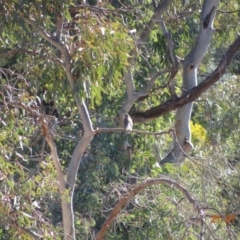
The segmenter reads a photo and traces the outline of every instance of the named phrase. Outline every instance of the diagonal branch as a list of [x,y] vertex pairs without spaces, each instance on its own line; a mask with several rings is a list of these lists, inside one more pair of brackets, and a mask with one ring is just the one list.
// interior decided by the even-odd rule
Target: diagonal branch
[[62,195],[65,190],[65,183],[64,174],[61,167],[57,152],[57,149],[55,144],[52,138],[50,129],[49,128],[47,121],[43,118],[40,119],[42,125],[42,129],[43,135],[44,135],[47,142],[51,150],[51,154],[56,171],[59,182],[59,188]]
[[115,206],[112,210],[108,218],[104,223],[101,229],[98,233],[96,237],[96,240],[102,240],[104,237],[111,224],[112,224],[114,220],[120,212],[121,210],[129,201],[132,198],[147,187],[160,184],[165,184],[177,189],[182,192],[182,193],[192,205],[194,209],[200,210],[196,200],[192,197],[188,191],[178,183],[176,181],[165,178],[159,178],[157,179],[153,179],[147,180],[138,185],[132,186],[132,188],[125,194],[121,197]]
[[206,91],[217,82],[219,81],[226,71],[227,68],[231,62],[235,55],[240,49],[240,35],[233,43],[229,48],[225,55],[222,58],[218,66],[213,73],[197,86],[189,90],[184,94],[180,97],[175,100],[169,100],[164,103],[150,109],[144,112],[134,112],[131,116],[135,123],[136,122],[146,122],[158,117],[162,116],[167,113],[185,105],[197,99],[203,93]]

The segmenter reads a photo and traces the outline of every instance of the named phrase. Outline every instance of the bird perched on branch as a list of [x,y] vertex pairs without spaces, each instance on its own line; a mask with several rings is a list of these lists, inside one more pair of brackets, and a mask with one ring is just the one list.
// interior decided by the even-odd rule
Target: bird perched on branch
[[131,117],[130,118],[129,114],[125,113],[124,116],[124,120],[123,121],[125,130],[128,131],[132,131],[133,127],[133,123]]

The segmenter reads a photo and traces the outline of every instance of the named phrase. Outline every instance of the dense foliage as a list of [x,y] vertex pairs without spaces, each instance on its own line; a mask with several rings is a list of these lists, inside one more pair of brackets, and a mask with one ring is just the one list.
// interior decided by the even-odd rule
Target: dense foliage
[[[152,179],[166,178],[176,182],[176,186],[162,182],[142,189],[123,206],[106,233],[105,239],[238,239],[240,235],[239,221],[240,205],[238,200],[240,188],[239,141],[239,65],[238,54],[222,79],[195,101],[191,119],[192,140],[194,148],[181,166],[168,164],[159,166],[159,159],[167,155],[174,137],[172,130],[175,118],[175,111],[168,112],[161,117],[148,116],[143,120],[144,113],[171,98],[168,84],[172,66],[167,39],[157,23],[144,43],[139,40],[158,5],[166,1],[115,0],[98,2],[93,0],[86,3],[75,0],[27,1],[3,0],[0,9],[0,108],[0,239],[63,239],[63,231],[61,197],[68,198],[68,188],[64,193],[59,190],[59,181],[56,168],[52,159],[52,152],[47,140],[49,136],[54,140],[62,169],[65,177],[67,172],[75,147],[85,132],[84,126],[75,95],[85,102],[94,128],[119,128],[119,116],[127,97],[127,83],[123,80],[127,70],[131,65],[136,94],[144,90],[153,76],[157,76],[150,93],[135,101],[130,111],[135,123],[133,128],[139,130],[128,135],[119,131],[96,132],[81,158],[74,192],[73,203],[75,217],[76,239],[95,239],[112,210],[121,199],[136,186]],[[161,16],[174,42],[174,51],[179,60],[184,59],[194,45],[198,33],[202,1],[185,1],[175,0]],[[214,70],[239,31],[239,4],[237,0],[221,1],[215,19],[214,25],[216,31],[206,55],[198,70],[198,83],[202,82]],[[70,84],[65,59],[57,44],[61,44],[68,50],[71,67],[70,75],[74,77],[74,87]],[[181,65],[175,77],[176,83],[176,93],[180,95],[182,88],[182,70]],[[127,154],[123,146],[127,138],[130,145],[131,155]],[[201,208],[193,205],[186,196],[188,193]]]

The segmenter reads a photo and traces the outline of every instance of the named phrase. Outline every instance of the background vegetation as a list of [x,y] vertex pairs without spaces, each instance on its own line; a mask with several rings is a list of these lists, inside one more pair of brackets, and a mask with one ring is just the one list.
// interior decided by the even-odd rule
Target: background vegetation
[[[203,1],[157,1],[115,0],[98,2],[91,0],[86,3],[75,0],[27,1],[3,0],[0,9],[0,173],[0,239],[64,239],[62,201],[73,202],[73,207],[76,239],[95,239],[118,203],[122,204],[106,232],[105,239],[239,239],[240,189],[239,140],[239,52],[219,81],[195,100],[190,123],[194,148],[181,165],[159,164],[160,160],[169,153],[174,136],[171,131],[175,121],[175,111],[165,112],[160,117],[149,114],[149,110],[169,100],[171,96],[168,86],[173,65],[166,37],[163,33],[159,24],[155,24],[144,43],[139,40],[144,33],[146,25],[160,6],[170,3],[161,16],[174,44],[174,52],[180,61],[191,51],[199,31],[200,17]],[[134,121],[134,129],[139,131],[126,135],[117,130],[95,132],[83,153],[77,174],[73,200],[67,186],[64,192],[59,185],[60,180],[49,141],[53,140],[57,150],[59,161],[65,180],[69,173],[69,167],[75,148],[86,132],[83,117],[79,111],[78,99],[85,102],[94,129],[119,128],[120,116],[128,95],[124,76],[131,65],[136,94],[144,90],[153,76],[157,76],[150,92],[133,103],[129,112]],[[239,2],[234,0],[220,2],[214,21],[216,31],[206,54],[198,70],[198,84],[210,76],[239,33]],[[176,94],[180,96],[182,89],[182,71],[181,63],[175,77]],[[123,146],[127,138],[129,145],[128,152]],[[58,27],[59,19],[63,19],[60,33]],[[123,204],[125,194],[131,197]],[[69,62],[64,54],[65,49],[69,55]],[[67,70],[67,63],[71,64],[71,70]],[[69,75],[75,80],[71,85]],[[65,47],[62,52],[58,46]],[[142,134],[148,132],[161,134]]]

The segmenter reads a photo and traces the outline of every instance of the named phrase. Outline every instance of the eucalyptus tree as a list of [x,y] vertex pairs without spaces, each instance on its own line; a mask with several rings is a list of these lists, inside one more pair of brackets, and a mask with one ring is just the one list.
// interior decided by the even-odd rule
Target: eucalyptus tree
[[[146,134],[154,136],[172,133],[173,148],[162,160],[157,150],[154,156],[154,161],[160,164],[173,163],[183,163],[192,150],[190,123],[193,103],[202,94],[221,78],[240,46],[240,37],[236,39],[223,56],[216,69],[198,85],[197,79],[199,66],[208,49],[215,31],[213,25],[219,5],[219,0],[204,1],[202,5],[195,1],[182,2],[173,0],[135,2],[116,1],[108,2],[67,1],[2,1],[1,10],[1,50],[3,57],[1,61],[2,95],[1,99],[2,117],[2,144],[3,148],[1,162],[6,165],[3,175],[6,180],[4,187],[8,189],[4,196],[10,196],[18,187],[22,192],[7,201],[15,201],[13,205],[9,204],[6,213],[11,210],[18,217],[6,219],[6,223],[14,229],[19,227],[26,235],[37,238],[60,238],[61,234],[51,232],[56,230],[48,221],[30,221],[34,209],[41,208],[38,204],[39,200],[33,204],[35,189],[46,176],[48,171],[42,163],[50,153],[56,173],[56,181],[50,189],[56,200],[57,193],[55,187],[57,184],[61,199],[61,205],[64,239],[77,239],[76,233],[73,203],[79,165],[92,159],[93,153],[106,157],[105,151],[109,139],[102,145],[93,141],[105,134],[112,135],[123,131],[123,113],[129,113],[140,130],[135,127],[132,132],[142,136]],[[205,210],[189,192],[177,182],[166,177],[144,180],[139,186],[132,178],[121,190],[114,190],[119,200],[99,229],[92,230],[93,238],[102,239],[114,220],[129,200],[148,187],[160,184],[170,185],[180,191],[198,213],[197,219],[201,225],[207,225],[204,219]],[[22,169],[30,166],[23,162],[33,159],[32,154],[38,153],[42,159],[37,166],[45,177],[37,179],[38,174],[21,172],[17,174],[17,165],[9,162],[10,158],[14,160],[21,159],[19,165]],[[173,128],[162,121],[165,131],[156,124],[157,130],[147,125],[148,131],[143,130],[147,122],[168,114],[176,110],[176,115],[169,117],[176,122]],[[114,149],[122,149],[130,162],[133,157],[134,149],[128,137],[124,135],[120,147]],[[26,195],[26,186],[30,186],[33,175],[36,179],[31,192],[32,199],[27,199],[32,208],[16,213],[24,204],[24,199],[21,194]],[[65,153],[64,145],[57,134],[67,126],[67,138],[72,142]],[[32,133],[42,136],[42,148],[34,149],[29,140]],[[12,141],[8,150],[9,132],[17,128],[16,141]],[[185,37],[192,45],[192,49],[187,49],[183,39],[188,33],[192,37]],[[107,114],[111,109],[111,124],[107,124],[103,112]],[[10,181],[6,177],[13,166],[15,178]],[[37,195],[38,200],[48,193],[44,182],[44,192]],[[104,108],[106,102],[111,103],[113,109]],[[174,38],[178,38],[182,45],[177,45]],[[45,147],[45,140],[49,146],[50,152]],[[22,221],[17,222],[20,216],[25,216]],[[176,22],[183,28],[176,29]],[[195,44],[192,38],[198,34]],[[38,230],[44,222],[44,230]],[[204,234],[203,226],[200,231],[200,235]],[[195,18],[199,19],[197,25]]]

